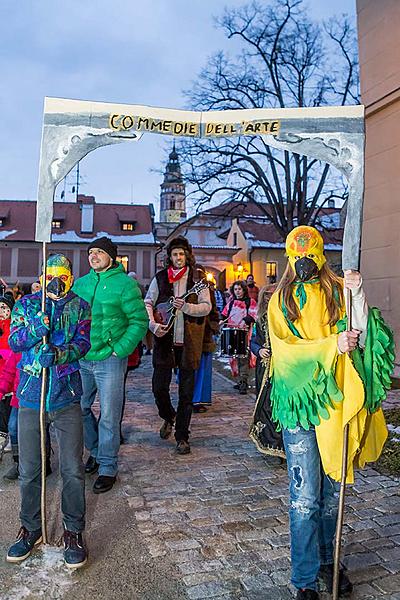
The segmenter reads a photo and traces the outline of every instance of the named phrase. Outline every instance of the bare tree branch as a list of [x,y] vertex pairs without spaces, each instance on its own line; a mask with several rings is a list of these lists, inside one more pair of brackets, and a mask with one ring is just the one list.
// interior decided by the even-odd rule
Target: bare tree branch
[[[358,71],[355,32],[348,18],[332,19],[322,26],[311,21],[303,0],[271,0],[268,4],[256,0],[237,9],[227,9],[216,22],[229,39],[237,38],[241,46],[239,55],[232,58],[220,51],[211,58],[191,90],[186,93],[191,108],[211,110],[317,106],[358,103]],[[288,152],[281,152],[268,146],[267,138],[254,138],[191,140],[182,142],[180,150],[184,172],[197,208],[218,197],[244,199],[252,195],[260,200],[259,204],[282,235],[286,235],[296,224],[317,222],[321,208],[332,198],[345,198],[346,192],[338,175],[323,162]]]

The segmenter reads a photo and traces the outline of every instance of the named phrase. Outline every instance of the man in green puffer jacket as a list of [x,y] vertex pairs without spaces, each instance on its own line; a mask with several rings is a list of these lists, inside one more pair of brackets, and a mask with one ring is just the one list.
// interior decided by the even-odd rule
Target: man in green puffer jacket
[[[91,269],[89,273],[76,281],[73,288],[74,292],[90,304],[92,311],[92,322],[90,338],[91,349],[80,363],[83,389],[81,404],[84,423],[85,446],[91,452],[85,468],[87,473],[99,473],[92,490],[97,494],[110,490],[114,485],[118,468],[118,455],[120,443],[120,422],[124,393],[124,378],[127,366],[127,358],[134,350],[147,331],[148,319],[141,293],[137,282],[126,274],[122,265],[116,262],[117,247],[108,237],[102,237],[93,241],[88,247],[88,258]],[[98,420],[92,412],[92,407],[97,391],[99,395],[101,413]]]

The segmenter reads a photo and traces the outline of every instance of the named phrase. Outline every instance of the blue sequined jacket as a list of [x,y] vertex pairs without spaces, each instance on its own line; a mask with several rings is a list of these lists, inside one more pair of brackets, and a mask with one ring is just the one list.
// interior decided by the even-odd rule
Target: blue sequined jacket
[[[55,301],[47,298],[45,313],[50,319],[50,331],[48,335],[48,343],[56,347],[56,357],[55,364],[47,369],[46,412],[54,411],[80,400],[82,393],[82,387],[79,369],[79,360],[90,350],[90,307],[87,302],[77,296],[74,292],[70,291],[65,297]],[[41,391],[42,369],[39,359],[42,343],[42,338],[40,332],[43,327],[43,316],[41,316],[41,292],[23,297],[15,304],[12,312],[9,344],[12,351],[22,353],[22,357],[18,365],[20,372],[20,380],[17,392],[20,407],[27,407],[39,410]]]

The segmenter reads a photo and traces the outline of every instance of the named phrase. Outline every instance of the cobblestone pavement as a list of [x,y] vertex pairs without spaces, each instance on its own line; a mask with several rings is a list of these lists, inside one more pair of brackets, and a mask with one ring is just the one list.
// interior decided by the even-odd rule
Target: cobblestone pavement
[[[145,545],[152,555],[158,557],[169,556],[181,572],[187,595],[192,600],[217,597],[247,600],[283,600],[294,596],[288,583],[290,576],[286,469],[277,460],[261,456],[247,437],[248,425],[254,405],[254,396],[233,395],[231,382],[217,374],[214,379],[213,407],[207,413],[194,415],[192,423],[192,454],[188,457],[176,457],[173,453],[173,442],[159,440],[154,407],[149,392],[151,369],[148,363],[132,376],[127,413],[129,443],[122,451],[121,491],[135,510],[135,519]],[[356,483],[348,495],[345,522],[345,561],[356,585],[353,598],[400,598],[400,504],[398,479],[382,476],[371,468],[359,473]],[[400,392],[391,392],[391,404],[398,402]]]
[[[215,373],[213,407],[203,414],[194,414],[192,422],[192,455],[175,456],[173,439],[162,441],[157,432],[160,425],[151,394],[151,367],[149,358],[145,356],[143,366],[128,376],[128,392],[124,431],[127,443],[121,448],[121,464],[118,483],[110,493],[96,498],[97,506],[107,506],[111,513],[93,509],[93,494],[88,490],[89,517],[88,540],[93,545],[94,531],[105,526],[104,520],[132,519],[131,530],[135,537],[135,559],[127,551],[125,568],[127,578],[138,554],[148,554],[155,562],[167,568],[169,583],[176,581],[180,591],[174,593],[160,587],[158,597],[195,600],[214,598],[242,600],[289,600],[295,596],[288,582],[290,578],[287,486],[286,469],[276,459],[262,457],[246,435],[254,404],[254,395],[240,396],[232,393],[232,382]],[[400,504],[398,479],[383,476],[370,467],[358,475],[355,485],[348,492],[345,517],[345,561],[355,586],[353,599],[400,599]],[[97,559],[99,577],[104,563],[112,566],[113,556],[107,548]],[[83,569],[79,575],[80,599],[89,597],[87,577]],[[394,406],[398,401],[400,392],[392,392],[390,401]],[[53,597],[69,597],[68,582],[64,582],[66,594]],[[144,592],[134,598],[149,598]],[[324,592],[321,597],[325,600],[331,597]],[[107,593],[92,597],[106,598]]]

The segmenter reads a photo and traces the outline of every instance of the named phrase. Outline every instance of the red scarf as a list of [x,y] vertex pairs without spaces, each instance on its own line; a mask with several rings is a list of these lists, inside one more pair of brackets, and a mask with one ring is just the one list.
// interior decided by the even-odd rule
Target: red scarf
[[168,279],[169,283],[174,283],[181,279],[185,274],[187,270],[187,266],[186,266],[182,268],[174,275],[174,270],[172,266],[171,265],[168,269]]

